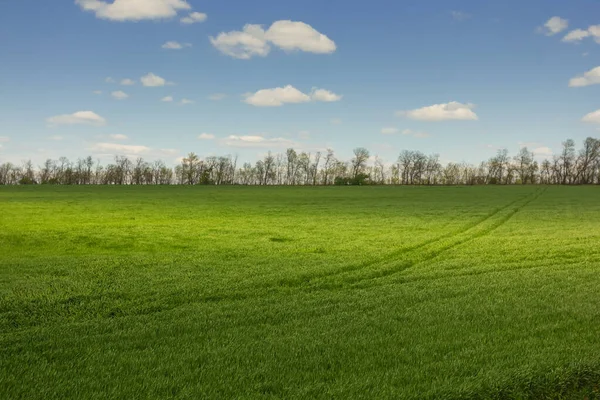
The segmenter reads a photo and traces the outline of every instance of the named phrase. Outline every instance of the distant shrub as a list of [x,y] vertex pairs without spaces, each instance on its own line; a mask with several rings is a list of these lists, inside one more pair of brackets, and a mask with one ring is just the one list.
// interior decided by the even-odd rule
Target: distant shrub
[[35,180],[32,179],[28,177],[24,177],[20,179],[19,182],[20,185],[32,185],[36,184]]

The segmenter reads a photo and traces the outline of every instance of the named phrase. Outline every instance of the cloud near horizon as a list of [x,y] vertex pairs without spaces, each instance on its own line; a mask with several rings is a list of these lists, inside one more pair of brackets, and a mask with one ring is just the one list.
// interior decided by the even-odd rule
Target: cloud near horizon
[[292,140],[280,137],[274,138],[269,138],[259,135],[247,135],[243,136],[231,135],[226,138],[221,140],[221,145],[240,148],[251,148],[272,149],[294,147],[298,147],[298,144]]
[[599,109],[584,116],[582,120],[584,122],[598,124],[600,124],[600,109]]
[[106,120],[102,117],[92,111],[79,111],[72,114],[66,114],[54,116],[47,119],[47,123],[52,126],[61,125],[71,125],[82,124],[87,125],[102,126],[106,124]]
[[414,120],[427,121],[446,121],[453,120],[474,121],[478,120],[478,115],[472,110],[476,106],[473,104],[464,104],[454,101],[448,103],[438,104],[408,111],[399,111],[395,114],[398,116],[404,116]]

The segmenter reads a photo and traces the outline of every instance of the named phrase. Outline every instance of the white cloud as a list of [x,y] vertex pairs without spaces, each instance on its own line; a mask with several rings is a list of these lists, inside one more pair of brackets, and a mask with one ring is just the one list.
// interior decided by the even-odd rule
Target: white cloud
[[253,135],[243,136],[232,135],[221,141],[221,144],[230,147],[253,148],[280,148],[295,147],[296,143],[291,140],[283,138],[267,138],[258,135],[252,136]]
[[289,103],[324,102],[333,102],[340,101],[343,97],[328,90],[322,89],[314,88],[309,95],[302,92],[291,85],[286,85],[288,86],[260,90],[255,93],[249,93],[245,95],[246,99],[244,101],[249,104],[261,107],[277,107]]
[[94,93],[92,94],[101,95],[103,92],[101,90],[97,90],[92,92]]
[[111,77],[107,77],[106,79],[105,77],[105,82],[108,83],[113,83],[116,81]]
[[600,84],[600,66],[586,72],[581,76],[573,78],[569,81],[569,87],[583,87],[592,85],[596,84]]
[[594,25],[596,26],[591,26],[588,28],[588,32],[593,36],[596,43],[600,44],[600,25]]
[[135,85],[135,81],[134,81],[131,79],[124,79],[122,80],[121,80],[120,84],[126,86],[130,86]]
[[172,96],[166,96],[161,99],[162,102],[173,102],[173,100],[174,100]]
[[116,21],[136,21],[148,19],[161,19],[175,17],[180,10],[190,10],[191,6],[184,0],[114,0],[114,2],[108,2],[100,0],[75,0],[75,3],[79,5],[84,11],[94,12],[97,18],[106,19]]
[[287,20],[281,20],[273,23],[266,32],[261,25],[251,24],[245,25],[242,31],[221,32],[217,37],[210,38],[212,44],[221,52],[232,57],[242,59],[248,59],[254,56],[265,56],[269,54],[271,48],[269,43],[287,52],[296,51],[302,51],[320,54],[334,53],[337,45],[325,35],[317,31],[306,23]]
[[575,42],[580,41],[590,36],[590,34],[587,30],[577,29],[568,33],[562,40],[564,42]]
[[181,106],[182,105],[193,104],[194,102],[194,101],[187,99],[186,100],[185,98],[180,101]]
[[115,140],[126,140],[129,138],[125,135],[121,134],[110,134],[109,137]]
[[533,149],[533,151],[534,155],[539,156],[549,156],[553,154],[553,152],[551,148],[544,146],[543,146]]
[[130,96],[125,93],[126,92],[120,91],[115,91],[111,93],[111,95],[112,97],[118,100],[123,100],[128,98]]
[[148,73],[148,74],[140,78],[141,81],[144,86],[149,87],[156,87],[163,86],[167,83],[165,79],[152,73]]
[[556,16],[549,19],[543,26],[538,28],[538,30],[548,36],[551,36],[560,33],[568,28],[568,20]]
[[95,143],[91,148],[91,150],[99,152],[105,152],[123,154],[136,154],[136,155],[150,152],[150,148],[146,146],[136,145],[127,145],[115,143]]
[[208,98],[213,101],[218,101],[222,100],[228,96],[226,94],[218,93],[214,93],[216,94],[211,94]]
[[342,119],[338,118],[334,118],[330,120],[330,123],[333,125],[341,125],[343,123]]
[[590,26],[587,30],[579,29],[574,30],[568,33],[562,40],[564,42],[576,43],[581,41],[586,38],[589,37],[593,38],[596,42],[600,44],[600,25],[596,25]]
[[399,132],[399,129],[392,127],[384,127],[386,128],[382,128],[381,133],[384,134],[388,135],[395,134]]
[[57,141],[61,141],[65,138],[64,137],[59,135],[55,135],[48,138],[51,140]]
[[455,101],[443,104],[437,104],[430,106],[408,111],[400,111],[396,113],[399,116],[405,116],[411,119],[417,120],[428,121],[463,120],[478,120],[478,116],[471,110],[476,106],[473,104],[464,104]]
[[454,20],[459,21],[463,21],[468,19],[472,16],[471,15],[464,12],[458,11],[451,11],[451,15]]
[[323,89],[313,89],[312,93],[311,94],[311,99],[314,101],[329,102],[333,102],[340,101],[343,97],[334,93],[330,91]]
[[215,136],[214,134],[207,133],[203,133],[198,136],[198,139],[205,140],[212,140],[216,137]]
[[265,35],[266,39],[278,47],[286,51],[292,51],[297,50],[320,54],[328,54],[336,51],[336,44],[325,35],[319,32],[309,25],[303,22],[292,21],[288,20],[281,20],[273,23]]
[[0,143],[2,143],[9,142],[10,140],[10,138],[6,136],[0,136]]
[[312,98],[290,85],[271,89],[262,89],[253,94],[246,95],[245,103],[260,107],[276,107],[281,106],[287,103],[301,103],[310,102]]
[[47,121],[50,125],[64,125],[85,124],[92,125],[101,126],[106,124],[106,120],[97,114],[91,111],[80,111],[72,114],[68,114],[55,116],[48,118]]
[[599,124],[600,124],[600,108],[599,110],[592,112],[584,116],[582,120],[584,122]]
[[210,37],[211,44],[224,54],[240,59],[249,59],[255,55],[264,57],[270,53],[270,47],[265,37],[265,32],[260,25],[248,24],[244,26],[243,31],[222,32],[216,37]]
[[163,49],[178,50],[188,47],[192,47],[193,46],[189,43],[184,43],[182,44],[178,42],[174,41],[169,41],[167,42],[161,46]]
[[180,22],[184,24],[189,24],[200,23],[206,21],[207,17],[207,14],[198,12],[193,12],[188,15],[188,16],[181,19]]

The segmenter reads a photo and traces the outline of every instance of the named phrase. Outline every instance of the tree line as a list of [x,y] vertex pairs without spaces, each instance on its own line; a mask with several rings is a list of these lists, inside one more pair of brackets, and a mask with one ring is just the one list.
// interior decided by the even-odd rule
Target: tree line
[[427,155],[419,151],[402,150],[394,164],[386,164],[378,157],[372,159],[369,151],[362,147],[354,149],[352,160],[340,160],[330,148],[324,152],[298,152],[291,148],[283,153],[268,153],[261,159],[253,163],[246,162],[238,166],[238,158],[230,156],[200,158],[196,153],[190,153],[173,169],[161,161],[148,162],[141,157],[133,160],[125,156],[116,156],[113,162],[104,166],[90,156],[72,162],[63,156],[57,160],[48,159],[40,166],[35,167],[30,160],[18,165],[7,163],[0,164],[0,185],[50,184],[59,185],[309,185],[433,185],[544,184],[561,185],[600,184],[600,140],[588,137],[578,151],[574,141],[569,139],[562,143],[561,152],[540,162],[535,159],[534,154],[525,147],[512,157],[505,149],[499,150],[495,156],[477,165],[452,162],[442,165],[437,154]]

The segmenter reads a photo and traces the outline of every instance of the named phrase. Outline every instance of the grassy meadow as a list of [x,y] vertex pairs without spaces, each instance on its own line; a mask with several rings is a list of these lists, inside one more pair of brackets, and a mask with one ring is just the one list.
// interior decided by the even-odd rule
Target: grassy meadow
[[600,187],[143,187],[0,187],[0,399],[136,399],[157,398],[374,399],[600,398]]

